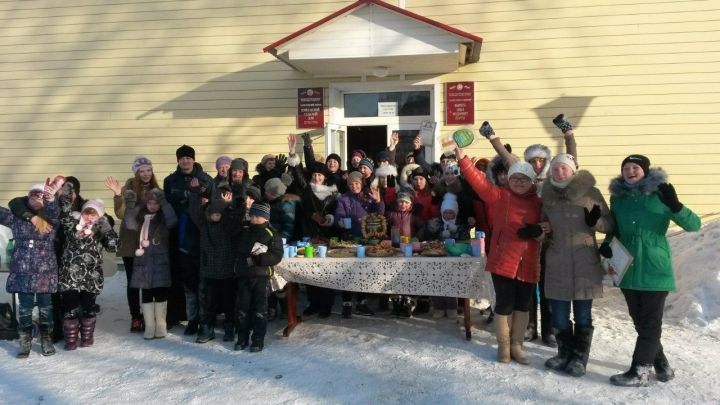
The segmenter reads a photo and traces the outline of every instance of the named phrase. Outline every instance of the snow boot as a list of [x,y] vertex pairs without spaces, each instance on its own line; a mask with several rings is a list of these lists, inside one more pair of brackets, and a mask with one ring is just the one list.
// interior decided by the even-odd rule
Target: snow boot
[[167,335],[167,308],[168,302],[164,301],[162,302],[154,302],[154,309],[155,325],[154,338],[165,338]]
[[545,367],[557,371],[561,371],[565,370],[571,358],[573,350],[573,338],[572,325],[570,328],[557,331],[556,336],[557,340],[558,354],[545,362]]
[[206,343],[215,338],[214,326],[213,325],[202,323],[199,329],[198,335],[195,341],[197,343]]
[[28,358],[31,350],[32,344],[32,327],[27,327],[19,330],[19,350],[16,358]]
[[653,365],[647,364],[641,364],[633,362],[630,369],[624,373],[611,376],[610,381],[613,385],[620,386],[626,386],[643,387],[649,385],[649,378]]
[[510,363],[511,359],[510,346],[510,333],[512,321],[512,315],[503,315],[497,314],[495,323],[496,329],[496,337],[498,345],[497,357],[497,361],[503,363]]
[[253,339],[253,341],[250,347],[250,352],[259,352],[263,350],[264,346],[264,339],[259,339],[257,340]]
[[671,380],[675,377],[674,370],[671,368],[662,348],[661,346],[654,360],[654,366],[656,379],[661,382],[667,382]]
[[143,331],[144,329],[144,323],[143,316],[142,314],[140,315],[134,315],[132,316],[130,332],[134,333],[138,333]]
[[199,324],[197,320],[189,320],[186,327],[184,331],[184,336],[189,336],[197,334],[199,329]]
[[585,374],[591,346],[594,329],[592,326],[575,326],[574,345],[571,359],[564,370],[573,377],[580,377]]
[[249,337],[245,336],[242,336],[238,335],[238,339],[236,344],[234,346],[234,350],[237,351],[245,350],[249,345]]
[[53,336],[52,338],[53,329],[50,325],[44,324],[40,326],[40,331],[41,351],[42,355],[47,356],[53,355],[57,352],[53,344]]
[[234,341],[235,337],[235,326],[233,322],[231,321],[225,321],[224,323],[223,321],[224,332],[223,341],[228,342]]
[[65,344],[64,348],[69,351],[77,349],[77,343],[79,331],[79,322],[78,318],[72,318],[68,319],[63,319],[63,327]]
[[144,316],[145,329],[143,336],[145,340],[150,340],[155,338],[156,325],[155,320],[155,302],[151,302],[147,303],[143,303],[141,304]]
[[80,347],[88,347],[94,345],[94,334],[96,323],[96,317],[91,317],[81,319],[81,340]]
[[510,350],[511,358],[520,364],[527,365],[530,363],[523,350],[523,345],[529,317],[529,313],[524,311],[513,311],[511,327]]

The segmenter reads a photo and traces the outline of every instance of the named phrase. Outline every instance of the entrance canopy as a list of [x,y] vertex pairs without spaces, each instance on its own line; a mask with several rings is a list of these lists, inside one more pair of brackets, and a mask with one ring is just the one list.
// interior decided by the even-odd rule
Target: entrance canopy
[[403,74],[441,74],[456,71],[460,66],[478,61],[482,38],[378,0],[360,0],[264,48],[263,52],[268,52],[296,70],[317,76],[330,77],[374,75],[380,77]]

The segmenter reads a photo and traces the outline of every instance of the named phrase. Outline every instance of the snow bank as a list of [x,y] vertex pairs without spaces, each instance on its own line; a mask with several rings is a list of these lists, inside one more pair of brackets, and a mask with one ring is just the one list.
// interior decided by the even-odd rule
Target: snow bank
[[665,320],[669,322],[687,323],[699,327],[710,334],[720,338],[720,221],[715,221],[707,224],[698,233],[683,233],[670,237],[670,242],[673,253],[673,263],[677,281],[677,293],[671,293],[668,297],[666,305]]

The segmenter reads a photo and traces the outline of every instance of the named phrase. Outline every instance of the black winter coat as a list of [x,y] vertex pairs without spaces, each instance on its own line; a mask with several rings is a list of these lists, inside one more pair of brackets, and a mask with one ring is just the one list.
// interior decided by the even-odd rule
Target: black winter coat
[[233,226],[232,219],[226,214],[227,210],[222,216],[220,222],[216,223],[209,221],[207,217],[206,208],[201,205],[200,195],[196,193],[192,193],[189,197],[190,201],[188,209],[188,215],[195,225],[199,228],[200,238],[200,277],[212,279],[226,279],[234,277],[233,263],[234,259],[234,253],[232,250],[232,243],[228,233],[228,227]]
[[[278,264],[282,260],[283,252],[282,238],[278,232],[272,229],[269,223],[261,225],[250,225],[243,229],[241,236],[237,245],[237,254],[234,269],[236,276],[243,278],[256,277],[270,277],[273,272],[272,267]],[[267,246],[267,252],[257,255],[251,255],[252,247],[257,243]]]
[[190,191],[190,181],[194,178],[198,178],[200,185],[208,190],[212,189],[212,179],[208,174],[203,171],[202,166],[198,163],[194,163],[194,167],[192,172],[188,174],[183,173],[178,166],[176,171],[165,178],[163,184],[163,189],[167,200],[172,206],[178,219],[178,226],[176,230],[178,236],[179,250],[194,256],[199,254],[199,232],[194,223],[187,218],[187,213]]

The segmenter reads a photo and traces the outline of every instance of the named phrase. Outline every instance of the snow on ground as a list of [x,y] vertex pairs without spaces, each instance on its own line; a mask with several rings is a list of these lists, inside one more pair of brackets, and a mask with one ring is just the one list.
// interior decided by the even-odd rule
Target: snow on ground
[[[121,272],[107,279],[105,290],[98,300],[103,310],[99,316],[95,346],[66,353],[59,342],[57,355],[46,358],[38,354],[39,346],[36,342],[29,360],[16,360],[17,342],[0,341],[0,403],[248,403],[418,403],[422,404],[477,403],[504,404],[510,403],[621,404],[629,403],[682,404],[720,403],[720,331],[720,284],[718,266],[720,223],[712,223],[696,234],[682,234],[672,238],[679,281],[679,293],[671,294],[663,337],[664,349],[678,377],[669,383],[655,382],[648,388],[620,388],[609,385],[608,376],[628,369],[636,337],[620,291],[612,288],[594,305],[595,335],[586,377],[574,378],[545,370],[543,363],[555,350],[535,343],[526,344],[531,366],[495,363],[496,347],[493,331],[476,311],[474,315],[473,339],[466,342],[460,322],[423,316],[402,320],[383,314],[368,318],[341,319],[338,314],[324,320],[310,318],[298,326],[290,338],[281,337],[282,321],[273,321],[263,353],[232,352],[232,344],[217,340],[202,345],[183,335],[180,327],[173,328],[167,339],[145,341],[140,334],[130,334],[124,289],[126,276]],[[0,278],[4,284],[6,272]]]

